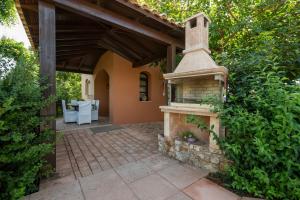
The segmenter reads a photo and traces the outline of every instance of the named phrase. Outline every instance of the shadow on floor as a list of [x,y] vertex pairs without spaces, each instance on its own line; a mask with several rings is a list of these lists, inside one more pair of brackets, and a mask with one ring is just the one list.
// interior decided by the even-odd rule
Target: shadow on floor
[[110,122],[108,117],[100,117],[98,121],[92,121],[92,123],[90,124],[85,124],[79,125],[76,123],[65,123],[63,119],[64,118],[57,118],[56,121],[56,131],[60,132],[61,131],[67,131],[79,129],[83,129],[93,127],[97,127],[101,126],[110,125]]

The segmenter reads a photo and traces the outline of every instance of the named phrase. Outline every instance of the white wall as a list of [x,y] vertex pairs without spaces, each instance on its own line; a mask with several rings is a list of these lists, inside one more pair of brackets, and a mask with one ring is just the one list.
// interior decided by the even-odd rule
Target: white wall
[[[94,99],[94,82],[93,75],[83,74],[81,74],[81,85],[82,99],[86,99],[84,100],[90,99]],[[86,81],[89,80],[88,88],[86,92]]]

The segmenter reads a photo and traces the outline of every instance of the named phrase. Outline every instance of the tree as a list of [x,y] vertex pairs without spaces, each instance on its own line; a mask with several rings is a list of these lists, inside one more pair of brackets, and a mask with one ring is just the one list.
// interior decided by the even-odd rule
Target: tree
[[[53,102],[54,98],[44,99],[42,95],[42,91],[47,88],[47,85],[41,85],[38,70],[38,65],[37,58],[34,53],[24,48],[23,43],[18,43],[10,39],[2,39],[0,42],[0,65],[7,68],[0,78],[0,170],[0,199],[18,199],[27,194],[37,190],[39,178],[46,163],[45,156],[51,152],[53,148],[53,131],[46,129],[40,132],[40,126],[47,122],[38,116],[41,109]],[[7,66],[7,61],[13,65]]]
[[57,72],[56,74],[57,92],[57,99],[59,100],[63,100],[80,99],[81,97],[81,78],[80,74],[76,73],[64,72]]
[[[251,51],[255,53],[257,50],[266,49],[270,51],[269,54],[276,63],[277,61],[284,72],[285,70],[285,76],[292,80],[299,78],[300,70],[299,54],[300,32],[300,22],[299,17],[300,3],[296,0],[264,0],[260,1],[246,0],[242,1],[230,0],[218,1],[220,0],[187,0],[183,1],[175,0],[170,1],[162,0],[157,1],[149,0],[139,0],[140,3],[145,3],[153,9],[157,10],[162,13],[166,13],[168,17],[173,18],[176,22],[181,22],[185,19],[199,12],[204,12],[211,18],[212,22],[210,29],[210,48],[215,59],[221,64],[228,61],[224,60],[237,60],[236,49],[243,49],[246,54]],[[232,66],[226,65],[231,70],[235,70],[230,68]],[[241,54],[241,51],[237,53]]]
[[0,3],[0,24],[8,25],[14,23],[16,19],[16,13],[15,4],[14,0],[1,0]]

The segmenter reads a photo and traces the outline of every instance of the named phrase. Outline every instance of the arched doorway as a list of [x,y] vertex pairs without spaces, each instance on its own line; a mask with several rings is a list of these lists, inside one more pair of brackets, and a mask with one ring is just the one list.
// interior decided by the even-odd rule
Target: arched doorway
[[104,70],[102,68],[96,75],[94,82],[94,91],[95,99],[99,99],[100,101],[100,106],[99,115],[102,117],[109,117],[109,87],[110,89],[109,82],[109,77],[108,73]]

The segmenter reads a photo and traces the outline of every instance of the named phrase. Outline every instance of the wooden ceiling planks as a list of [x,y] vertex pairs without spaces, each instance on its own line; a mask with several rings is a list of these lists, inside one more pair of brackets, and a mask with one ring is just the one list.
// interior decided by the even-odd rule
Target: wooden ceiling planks
[[[180,27],[161,18],[156,15],[133,4],[125,0],[88,0],[84,1],[80,0],[46,0],[54,3],[56,7],[56,44],[57,70],[61,70],[82,73],[92,73],[95,66],[99,58],[108,50],[110,50],[131,61],[135,67],[143,65],[166,56],[168,44],[173,44],[177,47],[177,51],[183,50],[184,36],[184,30]],[[33,45],[34,49],[38,49],[39,43],[38,10],[38,0],[16,0],[18,12],[23,14],[21,18]]]

